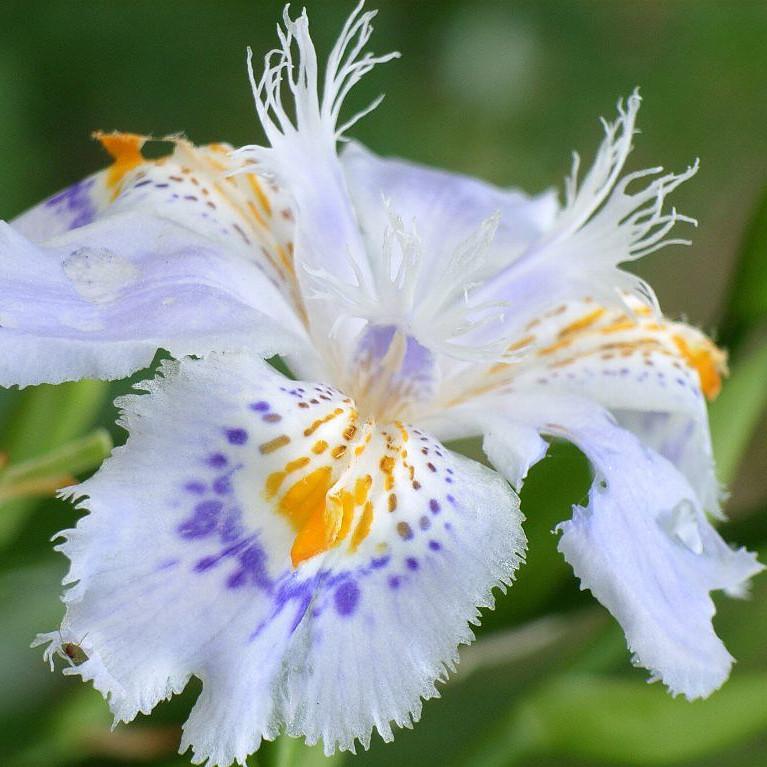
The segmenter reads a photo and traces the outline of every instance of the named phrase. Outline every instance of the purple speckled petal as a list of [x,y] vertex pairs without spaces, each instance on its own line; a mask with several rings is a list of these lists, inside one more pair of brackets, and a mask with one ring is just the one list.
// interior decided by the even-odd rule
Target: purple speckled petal
[[268,230],[257,220],[237,211],[247,209],[246,178],[226,185],[217,183],[220,165],[212,165],[211,150],[180,142],[174,154],[161,165],[141,162],[115,183],[108,170],[77,183],[8,224],[0,221],[0,385],[23,385],[88,378],[118,379],[150,364],[159,347],[177,356],[246,348],[261,356],[300,351],[307,360],[312,358],[295,306],[291,275],[280,271],[270,253],[278,247],[282,223]]
[[34,242],[43,242],[68,231],[92,223],[109,204],[110,196],[105,186],[103,174],[98,174],[79,181],[66,188],[13,220],[12,225],[20,233]]
[[[499,477],[483,467],[449,452],[424,432],[407,426],[375,428],[358,422],[350,400],[326,385],[287,381],[262,361],[243,355],[210,355],[205,359],[166,364],[149,394],[121,399],[129,440],[96,474],[76,489],[89,510],[59,548],[71,558],[65,628],[81,637],[88,660],[75,671],[106,695],[117,718],[126,721],[182,687],[190,673],[203,679],[203,691],[186,725],[198,745],[211,737],[229,754],[256,747],[260,737],[273,737],[275,721],[314,740],[324,737],[326,748],[350,748],[357,738],[367,745],[374,725],[389,740],[392,726],[418,716],[422,698],[437,694],[434,683],[455,660],[457,644],[471,640],[468,622],[477,618],[477,607],[492,604],[491,587],[510,581],[524,545],[516,499]],[[291,549],[297,537],[279,508],[289,486],[330,465],[333,478],[368,489],[347,535],[326,552],[294,563]],[[62,640],[55,631],[43,638],[55,649]],[[444,477],[456,478],[449,502]],[[265,411],[281,415],[279,422],[263,421]],[[437,498],[442,510],[436,517],[430,509]]]

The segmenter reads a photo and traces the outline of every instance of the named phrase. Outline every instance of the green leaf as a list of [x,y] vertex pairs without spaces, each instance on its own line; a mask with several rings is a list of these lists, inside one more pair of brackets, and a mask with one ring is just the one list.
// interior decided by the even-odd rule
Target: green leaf
[[0,678],[4,681],[0,687],[0,753],[8,746],[4,738],[11,735],[11,729],[6,729],[10,718],[18,714],[24,715],[46,703],[63,686],[63,676],[52,674],[42,659],[42,651],[30,649],[30,644],[36,633],[51,630],[60,623],[63,610],[59,597],[62,579],[66,571],[65,559],[51,555],[48,561],[39,565],[22,567],[6,573],[0,573],[0,611],[3,617],[2,622],[3,651],[0,655]]
[[268,767],[338,767],[345,758],[345,754],[337,751],[331,758],[324,755],[322,745],[306,746],[301,739],[289,737],[284,735],[278,738],[270,747]]
[[[712,754],[755,735],[767,727],[767,707],[764,696],[767,685],[767,672],[733,678],[708,700],[691,702],[670,696],[660,685],[648,686],[629,679],[609,679],[590,676],[567,675],[549,683],[516,710],[506,732],[507,744],[523,737],[531,753],[562,755],[605,763],[619,762],[634,765],[671,765]],[[501,744],[488,751],[485,760],[474,762],[478,766],[507,765]]]
[[719,479],[727,485],[734,479],[739,465],[762,414],[767,406],[767,345],[765,345],[734,365],[730,379],[724,387],[720,396],[710,407],[710,422]]
[[[483,732],[475,733],[474,747],[452,763],[450,767],[507,767],[537,764],[537,759],[546,757],[546,764],[557,765],[586,764],[671,765],[716,754],[724,749],[742,746],[754,735],[767,730],[767,707],[763,692],[767,687],[767,667],[763,639],[767,625],[767,577],[755,578],[751,598],[746,601],[717,596],[717,629],[738,662],[734,676],[706,701],[691,702],[672,698],[661,685],[648,686],[641,681],[646,672],[632,672],[625,679],[607,675],[617,661],[628,671],[628,655],[622,631],[614,621],[564,667],[552,668],[548,679],[529,691],[506,686],[507,712]],[[763,561],[767,550],[758,552]],[[725,762],[740,765],[740,761]]]
[[[495,609],[483,618],[482,632],[492,631],[531,620],[552,606],[552,600],[560,593],[568,601],[572,592],[562,592],[563,584],[570,584],[577,593],[571,569],[557,549],[559,536],[553,532],[556,525],[571,516],[573,504],[582,503],[586,497],[591,483],[591,474],[587,460],[577,448],[562,441],[553,441],[545,458],[531,469],[520,494],[521,508],[525,516],[524,528],[528,541],[525,563],[518,571],[514,587],[507,594],[498,594]],[[490,466],[482,450],[480,437],[447,442],[447,447]]]
[[99,694],[91,688],[82,686],[66,698],[54,710],[48,720],[45,735],[27,749],[18,754],[11,762],[12,767],[31,767],[36,764],[56,765],[69,763],[87,754],[92,748],[92,743],[95,739],[109,735],[112,718],[108,708]]
[[[12,464],[17,464],[52,450],[81,435],[91,426],[104,404],[110,385],[100,381],[81,381],[54,386],[46,385],[34,387],[18,392],[10,392],[16,401],[11,409],[11,415],[3,426],[0,445]],[[35,499],[21,498],[4,504],[0,516],[0,546],[7,545],[15,538],[36,503]]]
[[[6,767],[14,755],[33,749],[48,739],[48,723],[54,701],[60,701],[67,688],[72,688],[75,680],[66,678],[60,673],[52,673],[43,659],[41,648],[31,649],[29,645],[37,633],[52,630],[60,623],[63,610],[59,597],[61,580],[67,570],[63,558],[51,555],[45,563],[31,567],[27,566],[0,574],[0,613],[2,617],[3,650],[0,654],[0,722],[0,762]],[[55,761],[39,760],[26,763],[54,767]]]
[[[0,472],[0,504],[5,504],[8,500],[44,494],[48,494],[59,487],[72,483],[75,475],[96,468],[111,451],[113,444],[110,434],[104,429],[98,429],[88,435],[72,441],[43,455],[8,467]],[[0,507],[0,515],[4,509]]]
[[394,765],[429,765],[475,767],[472,755],[486,736],[496,737],[496,725],[501,721],[505,730],[512,701],[553,673],[563,672],[589,648],[605,628],[607,615],[601,610],[592,609],[563,616],[549,616],[512,630],[490,634],[469,647],[463,647],[456,674],[440,687],[441,699],[424,701],[421,721],[411,730],[396,729],[394,742],[385,744],[375,735],[370,750],[344,761],[345,767],[390,767]]
[[734,348],[742,340],[746,333],[767,316],[767,190],[765,190],[757,205],[740,250],[739,259],[729,291],[725,314],[721,324],[720,340],[723,344]]
[[[736,671],[741,674],[755,672],[759,673],[767,671],[767,653],[765,653],[764,639],[767,635],[767,573],[763,572],[755,577],[751,583],[747,599],[733,599],[721,594],[716,597],[717,611],[715,621],[717,632],[723,640],[729,652],[735,657],[737,662]],[[767,562],[767,548],[763,547],[756,550],[758,560],[763,563]]]

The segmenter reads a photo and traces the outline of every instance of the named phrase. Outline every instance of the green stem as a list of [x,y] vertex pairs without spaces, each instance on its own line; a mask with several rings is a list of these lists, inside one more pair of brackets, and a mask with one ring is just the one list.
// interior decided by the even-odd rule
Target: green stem
[[[67,445],[70,440],[80,437],[93,423],[102,409],[109,391],[107,382],[86,380],[55,385],[40,385],[14,393],[15,406],[1,424],[0,445],[14,467]],[[18,535],[36,504],[35,495],[50,494],[57,485],[53,480],[58,478],[58,486],[71,483],[71,472],[64,470],[66,474],[42,483],[44,487],[34,482],[12,498],[7,495],[3,502],[0,517],[0,547],[9,545]],[[91,465],[75,470],[83,471]]]
[[767,404],[767,344],[735,364],[730,380],[726,383],[720,396],[710,409],[710,421],[719,479],[726,484],[732,482],[751,439]]
[[0,503],[19,498],[32,496],[49,494],[59,487],[72,483],[75,475],[97,467],[112,449],[112,441],[108,431],[100,428],[81,438],[72,441],[47,453],[10,466],[0,471]]

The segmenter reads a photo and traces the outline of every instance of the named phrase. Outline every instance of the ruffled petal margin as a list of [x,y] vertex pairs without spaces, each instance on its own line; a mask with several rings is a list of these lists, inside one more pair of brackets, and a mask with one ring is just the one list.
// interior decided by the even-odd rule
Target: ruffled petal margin
[[[746,590],[749,579],[763,569],[753,553],[729,547],[707,519],[698,494],[677,467],[630,432],[620,427],[610,414],[593,402],[571,396],[550,394],[518,396],[512,410],[494,418],[494,429],[484,443],[490,458],[501,472],[508,475],[507,457],[519,452],[520,444],[504,443],[504,438],[513,439],[524,425],[575,444],[589,459],[596,475],[585,507],[575,506],[572,519],[557,526],[561,536],[559,548],[580,580],[622,625],[636,665],[650,669],[653,680],[661,680],[673,694],[684,694],[689,700],[708,696],[727,679],[733,660],[711,625],[716,609],[709,592],[719,590],[738,596]],[[534,449],[526,455],[528,463],[539,453]],[[516,428],[505,429],[505,421]]]
[[24,385],[88,378],[118,379],[150,364],[159,347],[177,355],[244,350],[266,355],[299,351],[310,357],[292,260],[290,229],[278,208],[278,191],[262,185],[250,174],[227,180],[228,149],[221,145],[199,148],[175,138],[173,154],[158,160],[145,160],[140,150],[146,139],[126,133],[99,137],[116,159],[112,167],[67,189],[8,224],[0,222],[0,385]]
[[314,743],[322,739],[327,753],[368,745],[373,727],[388,741],[394,725],[408,726],[420,716],[421,699],[438,695],[435,685],[457,661],[456,646],[472,640],[479,607],[493,605],[492,587],[508,585],[525,549],[517,498],[498,474],[447,450],[427,434],[405,424],[377,425],[360,419],[350,400],[328,386],[288,381],[258,359],[243,355],[212,355],[206,359],[167,364],[145,394],[122,399],[123,423],[131,435],[95,476],[72,491],[89,511],[58,547],[72,560],[65,597],[67,611],[61,630],[39,637],[51,659],[63,641],[80,643],[89,660],[64,671],[91,681],[107,698],[117,720],[127,721],[183,688],[192,674],[203,680],[203,690],[184,729],[182,749],[192,747],[195,762],[221,766],[239,761],[282,730]]
[[587,420],[546,427],[578,445],[591,461],[597,475],[586,507],[575,507],[572,520],[560,525],[562,536],[558,547],[582,582],[621,623],[636,664],[645,667],[673,693],[692,699],[706,697],[723,684],[729,675],[733,659],[713,629],[712,620],[716,609],[709,592],[716,590],[742,594],[749,579],[763,569],[753,553],[729,547],[706,518],[688,481],[663,456],[642,445],[635,436],[593,413]]

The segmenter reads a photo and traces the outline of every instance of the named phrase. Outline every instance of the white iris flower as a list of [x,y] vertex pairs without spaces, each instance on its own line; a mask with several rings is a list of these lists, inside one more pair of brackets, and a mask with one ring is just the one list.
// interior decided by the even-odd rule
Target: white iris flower
[[[281,731],[324,744],[327,753],[369,743],[373,727],[388,741],[394,726],[410,726],[449,670],[496,587],[510,584],[526,547],[516,490],[553,437],[572,441],[590,460],[596,476],[587,504],[559,527],[559,548],[579,578],[621,623],[636,661],[671,690],[691,698],[707,696],[727,678],[733,660],[712,628],[712,589],[738,594],[760,566],[751,553],[728,547],[706,518],[720,514],[704,397],[716,394],[725,358],[698,330],[662,318],[650,286],[618,267],[666,244],[673,224],[691,220],[663,208],[666,195],[696,171],[662,175],[660,167],[619,177],[631,148],[639,96],[621,104],[589,171],[578,184],[576,163],[561,207],[552,192],[535,197],[398,160],[381,159],[353,142],[338,155],[341,105],[349,89],[382,58],[364,52],[373,15],[357,8],[346,23],[320,83],[306,15],[289,19],[252,90],[268,146],[195,146],[177,137],[172,155],[151,161],[140,153],[145,138],[124,133],[99,136],[116,162],[0,228],[0,384],[21,385],[89,378],[119,379],[149,364],[159,347],[174,357],[140,393],[119,400],[129,438],[91,479],[70,491],[88,513],[58,546],[71,561],[62,629],[39,637],[50,660],[64,643],[80,643],[87,660],[64,670],[92,681],[122,722],[182,690],[193,674],[202,680],[202,692],[185,726],[182,747],[210,766],[238,762]],[[441,441],[480,434],[493,471],[445,448]],[[279,353],[297,379],[285,378],[263,360]]]

